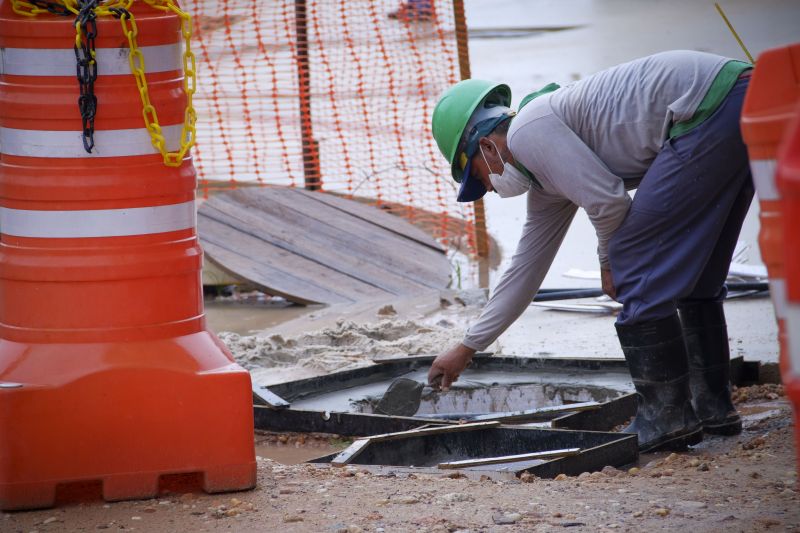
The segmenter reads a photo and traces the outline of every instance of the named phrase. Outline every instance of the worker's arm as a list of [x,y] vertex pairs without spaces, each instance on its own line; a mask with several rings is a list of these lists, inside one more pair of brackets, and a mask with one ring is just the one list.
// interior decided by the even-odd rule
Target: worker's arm
[[427,380],[432,386],[446,390],[469,364],[475,352],[484,350],[518,318],[531,303],[545,276],[566,233],[577,207],[568,200],[534,190],[528,193],[528,212],[519,243],[510,265],[501,278],[477,322],[470,327],[462,342],[442,353],[433,361]]
[[519,243],[509,266],[502,276],[477,322],[470,327],[462,343],[465,347],[475,350],[484,350],[523,313],[533,300],[549,268],[564,237],[577,208],[574,204],[565,199],[536,190],[528,192],[528,212]]
[[[598,240],[598,256],[601,269],[609,271],[608,241],[624,219],[632,202],[625,189],[623,179],[612,173],[594,152],[552,112],[545,112],[510,133],[509,144],[514,154],[520,153],[519,161],[533,172],[546,190],[550,188],[584,209],[595,228]],[[517,146],[526,148],[515,150]]]

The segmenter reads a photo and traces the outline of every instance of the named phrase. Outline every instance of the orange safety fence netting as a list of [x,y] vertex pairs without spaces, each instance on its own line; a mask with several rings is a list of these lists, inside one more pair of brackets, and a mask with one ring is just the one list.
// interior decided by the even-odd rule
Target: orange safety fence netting
[[453,0],[419,1],[404,5],[422,9],[398,11],[399,0],[280,0],[257,2],[250,0],[190,0],[182,3],[194,20],[193,48],[197,57],[198,82],[194,102],[198,117],[194,159],[205,195],[211,187],[250,184],[308,187],[367,199],[420,224],[442,242],[475,252],[473,205],[455,202],[455,185],[430,133],[430,118],[439,94],[461,77]]

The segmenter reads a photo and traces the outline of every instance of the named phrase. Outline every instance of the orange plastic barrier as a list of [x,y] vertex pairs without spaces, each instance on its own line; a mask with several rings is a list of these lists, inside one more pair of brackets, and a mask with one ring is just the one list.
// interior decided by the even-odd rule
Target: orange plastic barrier
[[257,184],[308,187],[366,199],[421,226],[445,244],[460,245],[464,253],[477,251],[474,205],[458,203],[447,163],[439,153],[430,131],[431,114],[441,92],[460,79],[468,62],[462,0],[436,0],[415,3],[424,7],[417,13],[396,10],[403,0],[376,2],[372,0],[187,0],[184,5],[195,21],[194,47],[201,79],[195,99],[198,115],[198,136],[194,158],[203,189]]
[[[140,95],[130,69],[119,19],[97,18],[96,54],[99,74],[93,87],[98,100],[92,153],[84,149],[76,70],[74,17],[59,17],[46,13],[31,18],[16,15],[7,0],[0,7],[0,224],[0,510],[47,507],[72,489],[98,484],[105,500],[153,497],[176,477],[195,477],[206,492],[252,488],[256,481],[250,377],[205,325],[200,277],[202,254],[195,231],[195,170],[188,155],[178,167],[166,167],[144,126]],[[169,151],[180,145],[185,103],[180,23],[176,14],[137,3],[132,10],[139,28],[138,44],[146,60],[148,88]]]
[[760,224],[759,245],[763,261],[767,267],[770,280],[770,290],[778,324],[781,369],[785,376],[787,362],[786,317],[786,272],[783,258],[784,228],[782,200],[775,183],[776,160],[779,144],[800,100],[800,43],[766,51],[758,57],[744,104],[741,121],[742,133],[748,148],[755,187],[760,203]]
[[800,472],[800,407],[800,105],[798,105],[793,124],[788,131],[779,156],[777,172],[777,185],[784,202],[784,255],[786,270],[787,307],[785,317],[787,337],[787,355],[782,370],[782,378],[787,393],[794,406],[796,447],[798,455],[798,468]]

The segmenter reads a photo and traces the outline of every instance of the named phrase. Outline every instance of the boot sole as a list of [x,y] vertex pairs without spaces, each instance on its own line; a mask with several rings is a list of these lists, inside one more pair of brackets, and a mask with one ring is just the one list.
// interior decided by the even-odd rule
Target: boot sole
[[702,422],[704,432],[711,435],[730,436],[734,436],[740,434],[742,431],[742,422],[738,415],[735,419],[717,423]]
[[665,436],[653,442],[640,445],[639,450],[640,453],[645,453],[657,451],[686,451],[687,447],[700,443],[703,438],[703,427],[697,429]]

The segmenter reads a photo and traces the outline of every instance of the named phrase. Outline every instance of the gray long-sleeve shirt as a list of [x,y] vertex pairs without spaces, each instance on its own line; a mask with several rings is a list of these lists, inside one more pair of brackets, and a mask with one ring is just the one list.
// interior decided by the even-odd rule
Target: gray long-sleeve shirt
[[527,196],[527,216],[516,252],[478,320],[467,332],[462,344],[472,349],[484,350],[523,313],[538,290],[552,262],[578,207],[584,208],[597,233],[600,267],[608,268],[608,241],[625,217],[632,201],[626,190],[636,186],[662,147],[673,124],[689,120],[708,91],[717,74],[730,59],[712,54],[689,51],[670,51],[646,57],[608,69],[533,100],[520,111],[509,127],[507,143],[515,159],[535,175],[536,181]]

